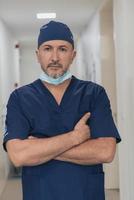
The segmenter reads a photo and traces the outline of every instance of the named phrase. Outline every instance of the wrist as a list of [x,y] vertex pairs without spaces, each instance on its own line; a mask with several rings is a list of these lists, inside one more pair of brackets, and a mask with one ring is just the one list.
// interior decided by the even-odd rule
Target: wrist
[[72,130],[74,131],[69,132],[70,136],[71,144],[72,142],[73,146],[79,145],[80,142],[79,141],[77,137],[76,136],[78,131],[76,130]]

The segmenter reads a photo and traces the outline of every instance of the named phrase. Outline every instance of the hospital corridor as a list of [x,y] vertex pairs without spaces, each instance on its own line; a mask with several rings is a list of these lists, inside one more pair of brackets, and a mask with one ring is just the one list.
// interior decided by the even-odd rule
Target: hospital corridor
[[[99,182],[96,185],[97,189],[94,185],[90,187],[94,192],[95,197],[103,189],[105,193],[105,200],[134,200],[134,158],[133,154],[134,150],[134,75],[134,28],[133,24],[134,18],[134,0],[128,0],[43,0],[22,1],[18,0],[0,0],[0,200],[78,200],[104,200],[104,198],[94,198],[87,194],[81,193],[84,186],[81,181],[89,188],[86,183],[91,183],[86,176],[90,176],[90,171],[94,172],[93,183],[97,179],[95,170],[99,171],[100,179],[104,181],[102,186]],[[40,133],[39,138],[45,137],[49,140],[49,136],[58,137],[58,129],[61,134],[71,131],[76,121],[73,117],[78,110],[79,120],[83,113],[87,112],[87,94],[85,89],[85,96],[77,97],[81,89],[73,93],[76,84],[80,84],[79,79],[86,82],[94,82],[96,89],[100,85],[104,87],[110,101],[112,116],[110,123],[105,118],[99,118],[100,122],[99,127],[103,124],[110,129],[107,137],[111,136],[110,130],[115,130],[115,137],[117,142],[115,155],[112,162],[104,162],[103,167],[100,163],[95,165],[95,169],[92,163],[90,166],[77,163],[73,163],[69,160],[61,160],[61,165],[59,165],[61,157],[56,154],[58,160],[48,160],[48,162],[39,164],[36,170],[36,166],[31,167],[30,165],[22,167],[18,165],[14,166],[7,154],[5,144],[8,140],[4,139],[9,135],[9,120],[12,131],[13,126],[17,128],[8,139],[15,139],[18,137],[17,132],[21,126],[24,131],[24,135],[20,136],[21,139],[36,140]],[[63,41],[70,44],[74,47],[70,70],[63,79],[68,80],[66,77],[72,77],[63,95],[59,105],[52,95],[49,91],[49,87],[43,88],[43,83],[39,80],[45,80],[50,79],[42,75],[42,66],[40,67],[41,60],[39,52],[39,45],[47,41],[49,45],[44,45],[43,52],[47,51],[46,55],[50,55],[51,48],[51,42],[56,46],[55,40]],[[39,104],[39,109],[33,102],[33,108],[28,102],[24,92],[16,92],[19,88],[29,84],[31,91],[35,90],[36,95],[35,99]],[[39,179],[45,186],[47,195],[43,199],[44,191],[36,183],[34,188],[32,188],[35,178],[45,167],[46,173],[48,169],[51,174],[42,175],[46,180]],[[51,28],[53,21],[65,23],[64,24],[57,23],[55,27],[61,26],[63,29],[59,34],[58,39],[51,38],[51,34],[56,33],[56,28]],[[22,180],[27,184],[24,189],[28,193],[27,185],[31,186],[33,192],[32,197],[25,196],[23,199]],[[68,48],[62,44],[59,50],[60,54],[53,53],[53,57],[58,58],[62,55],[62,60]],[[45,105],[41,105],[40,99],[45,93],[50,103],[50,108]],[[66,192],[66,199],[62,198],[56,198],[54,187],[59,189],[62,195]],[[53,107],[55,116],[41,118],[40,112],[45,112],[49,115]],[[12,105],[22,112],[22,116],[16,114],[14,110],[8,108]],[[50,193],[46,188],[51,185],[49,179],[56,182]],[[71,181],[68,191],[68,193],[63,184],[70,179]],[[92,127],[92,119],[91,121],[91,128],[94,140],[98,137],[93,133],[98,129]],[[71,102],[71,95],[75,96],[72,107],[68,106],[69,99]],[[106,100],[101,98],[100,94],[100,105],[104,103],[104,111],[106,108]],[[37,122],[32,118],[27,108],[30,108],[32,113],[36,116]],[[42,31],[46,31],[49,26],[48,37],[42,35]],[[60,153],[66,154],[66,151],[74,147],[69,144],[69,148]],[[79,188],[75,190],[73,183],[74,179]],[[94,101],[91,105],[91,109],[97,102],[93,94]],[[67,117],[66,122],[62,121],[61,116]],[[31,135],[26,134],[26,130],[32,130]],[[71,190],[74,199],[70,199],[69,194]],[[46,136],[42,134],[44,126],[46,130]],[[30,181],[23,176],[27,174],[30,177]],[[26,109],[22,106],[25,101],[27,105]],[[58,185],[57,180],[65,180]],[[67,112],[63,111],[63,107],[68,108]],[[7,114],[7,107],[11,114]],[[35,134],[37,129],[41,132]],[[71,29],[66,28],[66,23]],[[8,98],[13,98],[15,103]],[[30,129],[28,127],[26,120],[28,121]],[[48,128],[51,120],[51,128]],[[73,35],[69,36],[71,30]],[[54,81],[54,78],[47,81]],[[103,110],[99,109],[102,115]],[[31,137],[33,132],[35,137]],[[54,164],[56,168],[51,168]],[[52,174],[54,174],[54,178],[52,180]],[[67,172],[73,175],[65,174]],[[62,81],[59,77],[58,81]],[[53,129],[55,133],[52,135]],[[88,118],[85,123],[88,123]],[[3,138],[5,142],[3,145]],[[39,192],[42,194],[35,194]]]

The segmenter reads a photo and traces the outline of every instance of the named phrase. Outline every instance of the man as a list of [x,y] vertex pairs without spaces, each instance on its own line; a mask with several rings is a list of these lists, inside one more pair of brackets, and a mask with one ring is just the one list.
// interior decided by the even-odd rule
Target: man
[[89,81],[80,80],[70,74],[69,68],[76,54],[74,47],[74,43],[72,34],[69,28],[65,24],[51,20],[49,23],[41,27],[38,42],[38,47],[36,51],[37,57],[43,72],[39,79],[32,83],[15,90],[11,95],[8,102],[7,109],[6,125],[7,129],[4,139],[4,146],[11,160],[15,166],[22,166],[22,174],[23,200],[105,200],[104,189],[104,176],[102,164],[111,162],[114,157],[117,142],[121,140],[112,118],[109,100],[103,87]]

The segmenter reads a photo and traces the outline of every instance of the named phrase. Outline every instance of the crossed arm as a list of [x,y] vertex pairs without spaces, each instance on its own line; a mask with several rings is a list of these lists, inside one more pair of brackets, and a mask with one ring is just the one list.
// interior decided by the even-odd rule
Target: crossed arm
[[106,138],[90,139],[90,130],[86,123],[89,117],[89,114],[85,114],[79,121],[76,125],[73,131],[49,138],[45,138],[43,139],[30,137],[24,140],[16,139],[9,140],[6,145],[9,156],[14,165],[18,167],[21,166],[32,166],[41,164],[53,159],[63,161],[70,162],[83,165],[90,165],[102,163],[107,163],[113,160],[116,148],[116,142],[114,138]]
[[112,162],[113,159],[115,154],[116,148],[116,139],[111,137],[107,138],[101,137],[103,138],[94,139],[90,139],[83,143],[63,153],[55,158],[57,160],[66,161],[78,164],[85,165],[90,165],[102,163],[108,163]]
[[[25,166],[32,166],[41,164],[47,162],[52,159],[63,161],[71,162],[77,164],[86,165],[90,165],[102,163],[108,163],[112,161],[113,160],[116,148],[116,142],[114,138],[108,138],[90,139],[76,146],[74,146],[70,148],[72,140],[70,140],[67,134],[66,135],[66,137],[64,134],[61,136],[66,138],[62,139],[64,138],[58,138],[59,136],[54,137],[49,140],[50,139],[35,139],[17,140],[19,139],[10,140],[7,144],[7,148],[9,156],[11,160],[16,167]],[[63,141],[64,139],[70,141],[70,144],[65,145],[64,141]],[[60,145],[56,144],[60,143]],[[67,149],[69,150],[64,150]]]

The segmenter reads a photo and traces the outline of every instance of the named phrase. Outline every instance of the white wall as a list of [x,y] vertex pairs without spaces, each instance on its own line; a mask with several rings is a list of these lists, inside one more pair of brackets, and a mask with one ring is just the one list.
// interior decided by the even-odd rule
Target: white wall
[[36,52],[35,54],[36,48],[37,47],[33,44],[24,44],[22,45],[21,43],[20,48],[20,84],[23,85],[27,84],[37,79],[39,76],[41,72],[40,66],[37,61],[36,56]]
[[3,134],[4,128],[5,108],[6,103],[9,96],[9,95],[14,88],[14,83],[19,80],[17,73],[18,75],[17,65],[18,67],[17,57],[15,58],[16,51],[14,49],[15,41],[9,30],[3,22],[4,21],[0,20],[0,87],[1,85],[0,90],[0,195],[1,193],[3,188],[9,171],[9,164],[7,159],[6,154],[3,150],[2,146]]
[[79,77],[85,80],[90,80],[99,83],[101,82],[101,77],[100,58],[100,39],[99,14],[97,13],[90,19],[89,23],[86,28],[83,32],[81,36],[78,41],[77,48],[77,54],[78,54],[76,59],[77,69],[77,73]]
[[[100,21],[101,49],[101,71],[102,77],[101,75],[102,84],[105,88],[111,101],[111,103],[112,111],[115,122],[117,122],[117,97],[116,92],[117,94],[116,83],[116,79],[115,60],[115,52],[114,41],[113,36],[114,38],[113,25],[113,2],[112,0],[108,0],[103,6],[100,10]],[[116,155],[114,161],[109,165],[105,165],[106,178],[105,180],[107,188],[119,188],[119,168],[118,161],[119,163],[118,156],[118,149],[117,147]]]
[[134,200],[134,169],[133,171],[134,165],[134,27],[133,23],[134,19],[134,0],[114,0],[114,11],[115,33],[116,55],[116,60],[117,82],[117,88],[118,94],[117,92],[118,105],[117,103],[118,111],[118,122],[122,138],[122,142],[119,149],[120,179],[120,192],[121,200]]

